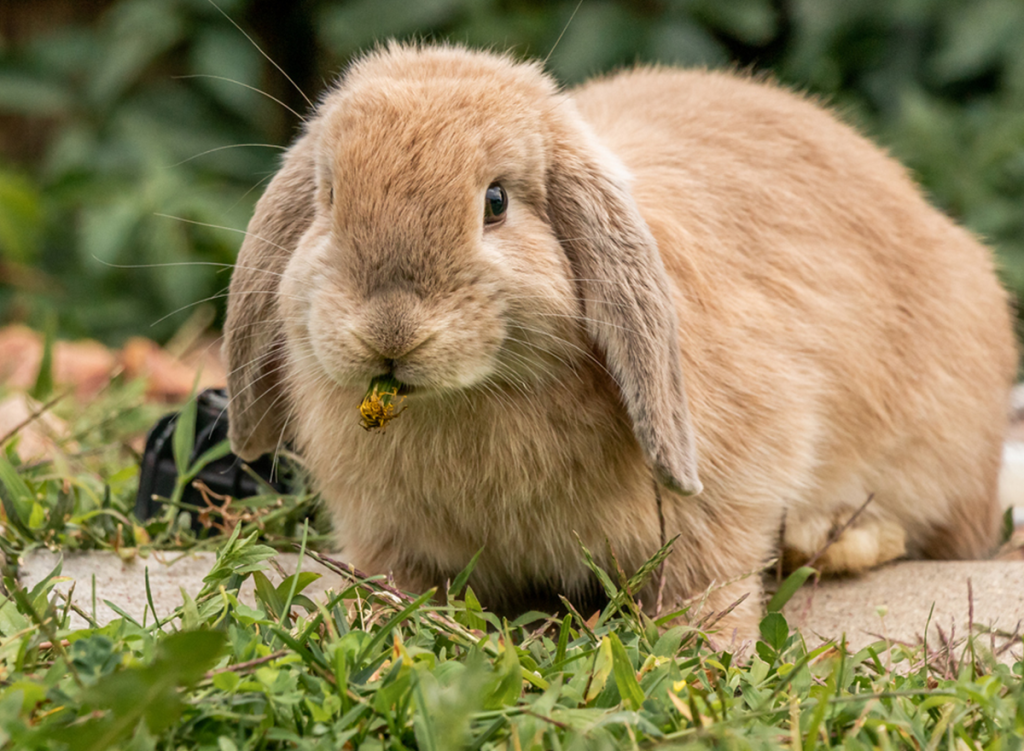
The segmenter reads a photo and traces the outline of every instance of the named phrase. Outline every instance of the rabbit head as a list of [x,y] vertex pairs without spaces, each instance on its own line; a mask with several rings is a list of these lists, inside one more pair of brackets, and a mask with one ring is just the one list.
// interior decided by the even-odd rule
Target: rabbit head
[[615,381],[637,441],[659,482],[684,495],[701,491],[680,361],[675,306],[656,243],[631,196],[628,170],[592,134],[569,100],[536,65],[516,63],[505,57],[450,48],[422,49],[393,45],[357,62],[324,99],[257,206],[231,284],[225,344],[230,366],[230,426],[233,449],[246,459],[274,449],[288,434],[289,412],[318,408],[290,400],[282,376],[284,363],[347,394],[361,394],[374,376],[393,376],[416,403],[441,394],[506,385],[534,389],[597,357]]

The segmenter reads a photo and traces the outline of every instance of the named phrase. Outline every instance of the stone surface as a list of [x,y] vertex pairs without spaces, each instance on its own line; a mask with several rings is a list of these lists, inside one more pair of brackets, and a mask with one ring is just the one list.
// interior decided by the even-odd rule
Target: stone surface
[[[790,623],[799,627],[810,645],[844,636],[853,650],[881,639],[912,644],[920,642],[930,615],[929,645],[941,650],[948,637],[959,643],[968,631],[972,608],[976,634],[980,626],[1003,632],[981,639],[985,647],[994,644],[997,650],[1011,642],[1002,659],[1021,655],[1019,628],[1024,620],[1024,561],[982,561],[974,562],[899,562],[854,578],[828,579],[801,588],[784,610]],[[194,598],[214,561],[214,553],[161,553],[125,562],[110,552],[66,556],[58,589],[67,593],[74,583],[73,601],[85,612],[92,614],[92,580],[96,582],[96,619],[102,623],[118,616],[103,601],[113,602],[138,621],[152,622],[152,613],[146,613],[145,574],[149,570],[150,586],[159,617],[165,618],[182,602],[181,587]],[[49,551],[37,551],[22,558],[19,568],[22,583],[30,588],[54,568],[59,556]],[[338,584],[338,577],[306,558],[303,569],[325,574],[305,591],[314,598]],[[295,570],[296,554],[281,554],[277,560],[287,574]],[[242,598],[252,603],[251,579],[243,589]],[[71,625],[84,628],[86,621],[74,614]],[[267,573],[276,584],[282,577],[273,570]]]
[[[111,602],[140,623],[153,623],[153,615],[148,610],[145,580],[148,568],[150,589],[158,615],[162,621],[183,603],[182,589],[194,598],[203,587],[203,580],[214,564],[215,554],[211,552],[185,553],[165,551],[124,561],[114,553],[98,552],[65,555],[60,580],[55,589],[66,594],[74,586],[72,598],[75,605],[102,625],[120,616],[104,602]],[[59,554],[46,550],[38,550],[21,557],[19,564],[19,578],[23,586],[30,588],[47,576],[60,560]],[[324,574],[303,592],[315,598],[338,581],[338,577],[306,557],[302,570]],[[295,571],[298,555],[285,553],[277,557],[278,564],[287,575]],[[254,604],[252,578],[244,583],[240,594],[243,601]],[[75,612],[71,614],[71,628],[86,628],[88,622]],[[272,567],[266,573],[274,584],[279,583],[283,577]],[[95,579],[95,611],[93,611],[93,583]]]
[[969,624],[973,622],[975,629],[994,630],[991,636],[985,635],[980,643],[998,650],[1009,644],[1010,648],[1002,653],[1007,657],[1021,655],[1020,629],[1024,620],[1024,560],[1008,561],[906,561],[888,565],[855,578],[840,578],[822,581],[816,586],[809,584],[797,592],[786,607],[785,613],[790,623],[798,627],[810,642],[814,636],[824,641],[846,635],[851,648],[858,648],[882,638],[895,642],[919,643],[929,622],[928,644],[940,650],[951,636],[958,643],[968,632]]

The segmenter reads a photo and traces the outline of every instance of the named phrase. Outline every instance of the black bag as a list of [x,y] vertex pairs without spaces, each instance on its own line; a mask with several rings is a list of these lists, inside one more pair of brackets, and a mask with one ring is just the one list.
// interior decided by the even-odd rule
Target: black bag
[[[232,452],[223,457],[206,465],[197,476],[214,494],[242,498],[260,494],[266,490],[253,475],[258,476],[279,493],[288,493],[294,469],[285,458],[279,457],[275,466],[273,458],[269,453],[250,463],[245,462]],[[161,418],[148,434],[140,471],[140,479],[135,509],[136,516],[142,521],[160,513],[163,507],[163,500],[172,496],[178,476],[173,454],[173,439],[178,413],[172,413]],[[227,438],[228,429],[227,410],[228,399],[225,389],[207,389],[197,396],[196,430],[189,462],[193,462],[207,450]],[[184,492],[182,502],[204,508],[207,504],[201,493],[190,483]],[[202,528],[197,515],[193,515],[192,528],[199,533]]]

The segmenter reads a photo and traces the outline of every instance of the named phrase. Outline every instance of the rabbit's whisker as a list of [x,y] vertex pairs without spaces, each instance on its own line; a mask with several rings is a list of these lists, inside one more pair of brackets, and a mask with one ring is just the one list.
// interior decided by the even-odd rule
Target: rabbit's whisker
[[241,230],[236,228],[193,220],[183,217],[175,216],[157,212],[153,215],[174,220],[189,224],[236,233],[259,240],[290,255],[291,250],[260,236],[255,235],[245,230]]
[[231,144],[209,149],[182,160],[170,166],[172,168],[176,167],[209,154],[231,149],[247,147],[260,147],[286,151],[287,147],[278,144],[260,143],[242,143],[240,144]]
[[258,181],[251,187],[243,193],[229,209],[232,210],[252,192],[263,185],[267,182],[272,179],[275,173],[269,173]]
[[578,0],[577,4],[574,9],[568,20],[562,29],[548,53],[544,59],[542,65],[546,67],[552,55],[565,34],[583,3],[583,0]]
[[548,337],[568,349],[577,352],[599,367],[611,377],[611,374],[600,360],[591,352],[578,345],[568,341],[547,330],[528,327],[520,323],[516,323],[515,327],[523,331],[537,334]]
[[[535,342],[510,336],[505,339],[514,343],[520,344],[533,351],[542,353],[551,357],[563,367],[573,373],[577,379],[583,380],[577,370],[572,366],[571,362],[564,358],[561,353],[551,348],[544,347]],[[538,364],[535,358],[530,358],[522,354],[510,349],[506,349],[505,354],[518,360],[525,365],[529,366],[529,371],[536,372]],[[552,375],[561,375],[559,373]]]
[[225,81],[255,92],[275,102],[304,123],[307,122],[307,118],[276,97],[258,88],[237,80],[228,77],[210,74],[188,74],[184,75],[174,76],[175,79],[183,79],[200,78]]
[[[229,288],[224,288],[213,295],[184,305],[170,312],[158,319],[152,322],[149,326],[155,326],[167,319],[179,313],[201,304],[228,297],[229,295]],[[294,295],[289,296],[282,293],[278,290],[246,290],[244,291],[236,291],[234,295],[240,297],[255,295],[270,295],[276,298],[281,297],[302,301],[304,299]],[[301,322],[301,319],[289,319],[281,318],[280,320],[285,322],[294,320]]]
[[[275,67],[303,98],[311,109],[314,108],[314,104],[306,94],[284,70],[279,64],[270,57],[248,33],[228,14],[212,0],[209,0],[210,4],[243,35],[262,56]],[[305,120],[300,115],[299,118]]]

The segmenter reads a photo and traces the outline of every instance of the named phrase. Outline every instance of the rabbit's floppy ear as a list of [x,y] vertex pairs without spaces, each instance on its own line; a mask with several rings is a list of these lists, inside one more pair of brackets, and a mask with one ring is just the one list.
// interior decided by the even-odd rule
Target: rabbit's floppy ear
[[622,163],[598,139],[565,99],[555,113],[551,139],[552,159],[548,169],[548,216],[573,270],[589,336],[604,354],[608,370],[616,380],[635,435],[660,483],[684,495],[698,494],[703,489],[698,477],[694,440],[680,360],[677,316],[666,272],[655,241],[630,192],[629,175]]
[[283,326],[277,303],[277,290],[287,263],[300,238],[313,220],[316,182],[312,135],[306,133],[290,148],[280,169],[257,204],[240,251],[230,284],[224,346],[228,362],[229,432],[232,450],[247,461],[276,449],[283,436],[289,405],[283,396],[281,380],[285,360]]

